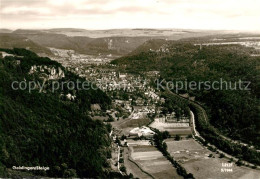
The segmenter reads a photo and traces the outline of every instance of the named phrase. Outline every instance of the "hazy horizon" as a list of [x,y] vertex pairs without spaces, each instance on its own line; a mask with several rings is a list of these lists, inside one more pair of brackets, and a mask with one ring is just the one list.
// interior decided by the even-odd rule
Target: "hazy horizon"
[[123,0],[58,0],[54,1],[48,0],[24,0],[20,1],[16,0],[0,0],[0,19],[1,21],[0,28],[13,29],[40,29],[63,28],[79,28],[89,30],[127,29],[131,29],[135,28],[142,29],[180,29],[203,30],[218,30],[241,31],[260,32],[260,20],[259,22],[260,12],[257,7],[260,7],[260,1],[254,0],[210,0],[212,1],[201,0]]
[[182,28],[150,28],[146,27],[142,28],[143,27],[124,28],[113,28],[95,29],[80,28],[68,27],[63,27],[45,28],[9,28],[1,27],[0,30],[9,30],[13,31],[20,30],[44,30],[61,29],[67,30],[70,29],[75,29],[89,31],[97,31],[122,30],[178,30],[182,31],[181,30],[185,31],[185,30],[205,32],[208,31],[214,31],[238,33],[260,33],[260,30],[235,30],[229,29],[225,30],[221,29],[200,29]]

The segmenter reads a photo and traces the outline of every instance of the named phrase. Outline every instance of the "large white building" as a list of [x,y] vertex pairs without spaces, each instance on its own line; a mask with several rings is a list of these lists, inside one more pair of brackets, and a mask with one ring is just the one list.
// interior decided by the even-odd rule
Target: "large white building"
[[141,136],[147,137],[151,137],[156,133],[149,128],[145,126],[141,126],[143,127],[138,128],[140,127],[135,128],[130,131],[130,136],[136,136],[140,137]]

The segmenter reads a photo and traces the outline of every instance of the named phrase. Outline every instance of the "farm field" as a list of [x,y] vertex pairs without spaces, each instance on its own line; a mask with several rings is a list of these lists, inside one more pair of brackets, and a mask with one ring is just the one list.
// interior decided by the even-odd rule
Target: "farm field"
[[158,122],[154,122],[150,124],[150,127],[155,128],[161,131],[167,131],[171,134],[169,135],[187,135],[192,134],[192,131],[190,126],[186,123],[166,123]]
[[131,119],[133,118],[127,118],[125,119],[121,119],[118,121],[112,122],[111,124],[116,127],[121,129],[124,128],[132,127],[132,128],[141,126],[146,125],[151,121],[147,118]]
[[128,147],[140,146],[140,148],[146,149],[150,147],[154,148],[152,147],[154,146],[151,146],[150,142],[147,140],[134,140],[131,139],[127,140],[128,145],[130,146]]
[[168,160],[163,156],[161,152],[156,149],[155,147],[150,145],[148,141],[146,143],[143,141],[132,141],[127,141],[129,145],[128,149],[129,151],[129,159],[131,160],[138,165],[141,169],[149,174],[150,174],[150,179],[152,175],[152,177],[160,179],[183,178],[177,174],[176,170]]
[[128,176],[131,172],[134,176],[135,177],[143,179],[151,179],[152,177],[142,171],[135,163],[130,160],[129,159],[130,152],[128,148],[125,148],[124,151],[124,165],[126,168]]
[[190,127],[188,128],[164,128],[164,131],[168,131],[169,132],[171,136],[176,135],[181,135],[185,136],[191,134],[192,134],[191,128]]
[[[193,139],[177,141],[171,139],[167,139],[166,142],[168,147],[168,151],[174,158],[176,160],[189,172],[193,174],[195,178],[205,179],[210,178],[214,179],[225,178],[231,178],[238,179],[236,178],[245,179],[256,179],[260,178],[260,171],[252,169],[245,167],[239,167],[234,163],[228,163],[228,159],[224,158],[219,158],[219,154],[212,152],[205,147],[201,145]],[[233,165],[229,167],[223,167],[222,165],[227,163]],[[216,158],[209,157],[210,153]],[[224,169],[233,169],[228,171]]]

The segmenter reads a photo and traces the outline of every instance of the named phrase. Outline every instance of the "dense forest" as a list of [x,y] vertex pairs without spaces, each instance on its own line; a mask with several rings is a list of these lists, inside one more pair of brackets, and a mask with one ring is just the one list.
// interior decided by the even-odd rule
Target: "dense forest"
[[[250,90],[231,89],[217,90],[202,88],[198,89],[186,89],[177,91],[184,94],[187,93],[191,96],[195,96],[195,100],[199,102],[207,112],[211,124],[215,127],[223,134],[237,140],[241,140],[254,146],[259,148],[260,141],[259,132],[260,132],[259,91],[260,84],[259,77],[260,57],[249,56],[256,50],[239,45],[230,45],[204,46],[201,48],[188,42],[174,41],[168,41],[156,49],[141,51],[139,53],[120,58],[110,62],[119,66],[122,71],[143,74],[146,72],[155,70],[160,71],[160,80],[173,81],[173,82],[182,81],[194,81],[198,83],[202,81],[219,81],[222,79],[228,82],[232,82],[233,88],[235,82],[241,81],[250,81]],[[243,88],[247,84],[242,84]],[[173,89],[174,93],[177,90]]]
[[[106,125],[99,121],[94,121],[90,118],[88,113],[91,104],[100,104],[102,109],[108,109],[111,103],[111,99],[104,93],[100,90],[59,89],[52,93],[49,85],[51,80],[47,81],[45,92],[41,92],[34,90],[30,92],[26,90],[13,90],[11,86],[13,81],[23,81],[38,80],[42,82],[44,80],[38,73],[30,74],[28,73],[32,65],[46,66],[53,68],[60,68],[65,72],[65,77],[59,79],[59,81],[67,81],[84,80],[76,75],[69,72],[58,63],[47,58],[40,57],[30,51],[23,49],[0,49],[15,56],[0,57],[0,177],[10,177],[19,175],[15,171],[11,169],[14,166],[42,166],[51,168],[46,171],[30,171],[31,175],[55,177],[99,177],[103,178],[108,176],[108,167],[107,159],[110,155],[109,147],[111,142],[108,134],[111,129],[111,125]],[[70,93],[76,96],[75,100],[70,100],[61,96],[61,92],[65,94]],[[27,174],[22,175],[27,177]]]

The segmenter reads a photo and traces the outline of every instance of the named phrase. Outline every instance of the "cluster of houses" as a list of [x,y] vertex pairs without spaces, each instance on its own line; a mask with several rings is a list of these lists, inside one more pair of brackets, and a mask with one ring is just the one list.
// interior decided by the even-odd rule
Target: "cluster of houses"
[[[131,113],[131,118],[137,118],[144,114],[160,114],[161,108],[155,106],[158,102],[162,104],[166,101],[156,93],[155,89],[149,86],[149,80],[143,77],[139,76],[133,75],[126,73],[117,72],[113,64],[108,64],[80,66],[80,62],[76,59],[84,60],[85,57],[81,56],[77,56],[73,51],[66,51],[53,50],[60,56],[65,56],[68,58],[74,58],[74,61],[70,59],[70,62],[74,62],[68,67],[68,70],[72,71],[85,78],[89,81],[93,82],[102,90],[106,92],[121,91],[133,94],[136,92],[143,94],[144,98],[139,96],[133,100],[132,98],[126,99],[114,99],[113,102],[116,106],[120,106],[125,112]],[[176,118],[174,111],[172,114],[167,114],[162,117],[156,117],[155,121],[166,123],[189,123],[189,119],[185,116],[181,116],[180,118]],[[160,75],[159,71],[150,71],[145,75],[152,78],[155,77],[159,77]],[[112,110],[108,112],[111,116],[115,115],[116,111]],[[77,64],[74,69],[73,63]]]
[[182,117],[177,118],[175,112],[173,112],[170,114],[162,115],[161,113],[159,117],[159,115],[155,117],[155,122],[166,123],[188,123],[186,124],[190,125],[190,118],[184,115],[180,116]]
[[67,67],[70,71],[74,72],[83,77],[84,77],[86,72],[85,68],[86,66],[95,65],[100,65],[105,64],[109,62],[114,58],[111,54],[109,55],[103,55],[99,54],[95,55],[89,55],[76,53],[74,50],[69,50],[53,48],[49,48],[51,51],[55,56],[51,56],[51,58],[60,63],[65,67]]
[[[156,92],[155,89],[149,86],[149,81],[144,78],[140,76],[135,76],[127,73],[123,73],[117,72],[112,68],[97,68],[91,67],[86,70],[86,78],[91,81],[94,81],[100,89],[106,92],[120,91],[121,93],[125,93],[132,94],[135,98],[134,100],[130,97],[127,99],[122,99],[118,98],[113,100],[113,104],[120,107],[127,112],[132,113],[131,118],[140,118],[150,113],[155,114],[156,112],[160,112],[156,106],[157,103],[164,103],[165,99],[161,98]],[[135,96],[136,93],[141,93],[141,96]],[[157,75],[157,72],[152,72],[152,74]]]
[[90,68],[91,69],[86,70],[85,76],[88,80],[93,81],[97,84],[98,87],[104,91],[123,90],[127,92],[133,92],[137,90],[142,90],[146,88],[147,84],[147,83],[144,79],[139,76],[135,77],[126,73],[121,73],[116,71],[112,69],[101,69],[103,70]]
[[139,103],[139,106],[138,103],[136,105],[132,105],[131,102],[132,99],[128,99],[130,100],[114,100],[113,103],[118,106],[120,106],[126,111],[133,114],[128,118],[136,119],[141,118],[145,116],[150,113],[155,113],[157,109],[155,104],[145,105],[142,104],[144,103]]

